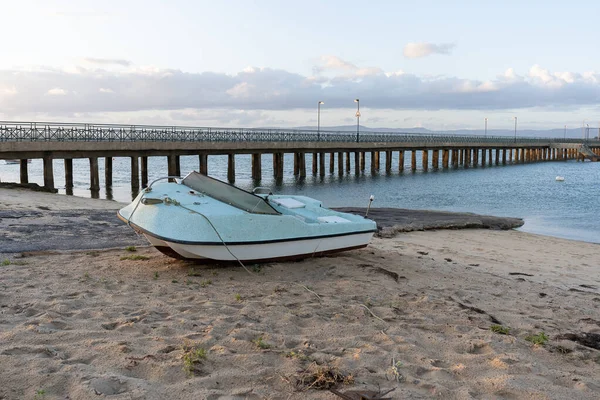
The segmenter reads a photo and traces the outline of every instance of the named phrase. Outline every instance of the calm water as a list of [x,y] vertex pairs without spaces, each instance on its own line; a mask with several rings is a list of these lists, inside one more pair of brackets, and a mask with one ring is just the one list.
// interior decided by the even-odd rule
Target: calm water
[[[336,159],[336,172],[329,174],[329,159],[326,159],[327,174],[323,178],[311,175],[311,157],[307,155],[307,176],[303,181],[293,177],[292,155],[285,155],[284,181],[277,183],[272,178],[272,155],[263,156],[263,178],[261,182],[252,182],[250,156],[236,156],[236,186],[250,190],[255,186],[269,186],[277,193],[302,194],[322,200],[326,206],[367,206],[370,194],[375,195],[374,207],[392,207],[454,211],[465,211],[500,216],[524,217],[523,231],[591,242],[600,243],[600,163],[566,161],[529,164],[442,170],[413,173],[407,170],[411,158],[406,159],[405,172],[398,173],[397,159],[393,164],[393,173],[385,174],[385,153],[382,153],[381,163],[382,171],[371,176],[368,153],[365,174],[358,177],[352,175],[338,177]],[[130,174],[130,162],[128,158],[115,158],[113,162],[113,185],[112,198],[125,202],[131,201]],[[88,159],[74,160],[74,195],[90,197]],[[209,175],[226,181],[227,158],[223,156],[209,156]],[[149,180],[164,176],[167,170],[166,157],[149,157]],[[19,181],[19,165],[7,165],[0,161],[0,180],[5,181]],[[29,167],[29,181],[43,185],[41,160],[33,160]],[[54,160],[55,186],[64,194],[64,169],[62,160]],[[181,174],[198,169],[198,156],[181,157]],[[100,197],[105,199],[103,159],[99,159],[101,188]],[[566,177],[564,183],[554,180],[557,175]]]

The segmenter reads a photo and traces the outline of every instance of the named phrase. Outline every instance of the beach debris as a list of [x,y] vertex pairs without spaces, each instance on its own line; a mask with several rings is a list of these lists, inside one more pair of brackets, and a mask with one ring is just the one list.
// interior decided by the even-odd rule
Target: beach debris
[[596,325],[600,326],[600,321],[592,319],[592,318],[587,317],[587,318],[580,319],[580,321],[592,324],[596,324]]
[[457,303],[461,308],[476,312],[477,313],[487,315],[490,319],[492,323],[499,325],[504,325],[497,318],[483,310],[479,308],[473,306],[469,306],[464,304],[458,300],[452,297],[449,299]]
[[417,251],[418,254],[424,255],[428,255],[430,253],[423,251]]
[[598,350],[600,350],[600,334],[596,333],[590,333],[582,332],[580,333],[568,333],[557,336],[556,339],[561,340],[570,340],[580,344],[584,346]]
[[597,287],[593,285],[581,284],[579,286],[584,288],[591,289],[597,289]]
[[392,357],[391,367],[386,371],[386,379],[390,380],[390,378],[398,382],[399,383],[405,380],[404,376],[400,373],[399,368],[403,366],[401,361],[396,361],[394,357]]
[[546,293],[542,292],[540,292],[539,295],[541,298],[545,297],[548,295]]
[[444,258],[444,260],[448,262],[451,262],[454,261],[450,258]]
[[354,384],[354,377],[350,374],[345,374],[341,372],[336,368],[328,365],[320,365],[313,361],[306,369],[299,371],[299,375],[297,379],[296,385],[302,390],[316,389],[319,390],[328,390],[334,388],[339,384]]
[[468,266],[477,267],[481,265],[477,263],[472,263],[474,264],[467,264],[470,265]]
[[525,273],[519,272],[509,272],[509,275],[514,275],[531,276],[535,276],[532,274]]
[[382,397],[395,390],[395,387],[384,392],[378,391],[377,392],[368,390],[350,390],[342,393],[334,389],[330,389],[330,392],[346,400],[392,400],[392,397]]

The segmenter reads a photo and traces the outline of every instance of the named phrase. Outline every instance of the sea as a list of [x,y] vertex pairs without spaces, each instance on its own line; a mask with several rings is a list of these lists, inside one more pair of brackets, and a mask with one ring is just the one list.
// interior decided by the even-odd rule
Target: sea
[[[410,171],[410,157],[406,157],[404,171],[399,173],[397,154],[390,173],[385,172],[385,153],[381,153],[381,170],[371,174],[369,153],[366,153],[366,170],[358,177],[353,172],[339,176],[335,159],[335,172],[329,173],[329,154],[325,163],[327,170],[325,176],[312,175],[310,153],[306,158],[307,174],[306,179],[293,176],[293,158],[290,153],[285,155],[283,180],[274,181],[271,155],[264,155],[262,161],[262,179],[258,182],[251,178],[251,155],[236,155],[236,186],[249,191],[257,186],[270,187],[274,193],[305,195],[321,200],[326,207],[367,206],[371,195],[375,197],[372,207],[384,207],[469,212],[481,214],[524,218],[525,223],[521,231],[600,244],[600,163],[568,161],[554,161],[525,164],[442,169],[423,171],[418,153],[417,172]],[[130,181],[130,158],[113,158],[113,186],[111,191],[106,191],[104,183],[104,158],[99,159],[101,192],[94,195],[89,189],[89,161],[85,159],[73,159],[74,196],[107,198],[122,202],[130,202],[136,193],[132,191]],[[227,156],[209,156],[208,172],[211,177],[227,181]],[[167,157],[148,157],[149,182],[167,175]],[[5,182],[19,182],[19,165],[9,165],[0,160],[0,181]],[[29,181],[43,185],[43,161],[35,158],[29,165]],[[60,194],[66,195],[63,160],[54,160],[54,180]],[[198,168],[198,156],[181,156],[181,171],[183,175]],[[557,176],[564,177],[564,181],[556,181]]]

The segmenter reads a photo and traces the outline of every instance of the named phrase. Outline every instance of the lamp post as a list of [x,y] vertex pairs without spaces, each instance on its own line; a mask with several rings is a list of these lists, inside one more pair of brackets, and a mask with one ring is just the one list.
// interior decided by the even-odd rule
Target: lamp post
[[325,103],[323,101],[319,101],[318,104],[318,141],[320,141],[320,106]]
[[516,144],[517,138],[517,118],[515,115],[514,119],[515,123],[514,132],[514,140]]
[[357,119],[357,131],[356,142],[359,142],[359,128],[360,112],[360,106],[359,99],[357,98],[353,101],[357,103],[357,111],[355,115],[356,115]]
[[487,123],[488,119],[486,116],[485,121],[485,137],[487,137]]
[[565,125],[564,128],[564,137],[566,140],[567,125]]
[[585,140],[587,140],[585,141],[589,140],[589,124],[586,124]]

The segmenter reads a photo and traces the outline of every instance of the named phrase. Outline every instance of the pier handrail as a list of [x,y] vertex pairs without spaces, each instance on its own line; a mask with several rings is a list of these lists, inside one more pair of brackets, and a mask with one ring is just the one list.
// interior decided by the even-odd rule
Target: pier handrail
[[[173,126],[107,124],[40,122],[10,121],[0,121],[0,142],[36,142],[51,141],[74,142],[131,142],[135,141],[158,142],[355,142],[357,135],[354,131],[308,130],[269,128],[229,128]],[[369,131],[360,131],[359,142],[408,143],[413,142],[439,144],[447,143],[534,144],[546,145],[554,143],[600,143],[598,139],[528,137],[468,135],[461,135],[434,133],[394,132]]]

